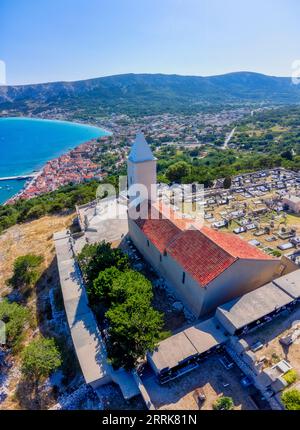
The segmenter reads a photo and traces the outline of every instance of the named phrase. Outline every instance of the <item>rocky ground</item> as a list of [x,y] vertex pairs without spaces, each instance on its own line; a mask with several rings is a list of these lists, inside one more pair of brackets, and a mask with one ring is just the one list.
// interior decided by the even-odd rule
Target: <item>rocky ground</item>
[[[69,214],[64,216],[47,216],[34,221],[11,227],[0,236],[0,298],[7,296],[29,308],[32,322],[26,330],[23,346],[39,335],[54,337],[60,347],[64,360],[62,368],[40,383],[37,391],[28,382],[23,380],[20,368],[20,352],[14,353],[4,348],[0,349],[0,410],[13,409],[145,409],[145,404],[140,396],[129,401],[125,401],[118,387],[112,384],[101,388],[97,395],[92,389],[85,384],[73,347],[72,340],[68,330],[61,293],[58,273],[55,256],[55,249],[52,237],[54,233],[70,226],[75,214]],[[6,284],[6,280],[11,276],[14,262],[16,258],[31,253],[44,256],[44,261],[41,266],[39,281],[25,295],[13,293]]]

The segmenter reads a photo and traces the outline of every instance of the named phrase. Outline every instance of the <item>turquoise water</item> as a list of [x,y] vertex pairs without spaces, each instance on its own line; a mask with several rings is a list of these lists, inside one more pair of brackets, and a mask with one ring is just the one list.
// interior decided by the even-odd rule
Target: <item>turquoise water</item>
[[[25,118],[0,118],[0,177],[14,176],[18,175],[27,174],[39,169],[49,160],[57,157],[72,148],[91,139],[110,134],[101,128],[63,121],[56,121]],[[0,181],[0,203],[2,203],[21,189],[24,185],[24,181]]]

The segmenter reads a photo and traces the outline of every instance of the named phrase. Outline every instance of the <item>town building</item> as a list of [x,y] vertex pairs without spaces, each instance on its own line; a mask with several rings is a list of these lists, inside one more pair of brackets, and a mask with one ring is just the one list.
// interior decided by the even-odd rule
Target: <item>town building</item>
[[288,195],[283,198],[283,204],[287,206],[288,206],[289,210],[293,212],[294,213],[299,214],[300,212],[300,197],[293,195]]
[[[282,261],[271,257],[255,247],[229,233],[222,233],[208,227],[203,227],[186,219],[177,219],[175,212],[160,201],[152,200],[149,192],[148,199],[140,198],[130,202],[128,214],[129,235],[136,247],[151,265],[166,281],[178,297],[197,318],[214,310],[220,305],[234,298],[249,292],[263,285],[284,274],[286,266]],[[156,180],[156,162],[144,137],[138,134],[128,159],[128,178],[129,186],[143,184],[148,191],[151,187],[151,180]]]

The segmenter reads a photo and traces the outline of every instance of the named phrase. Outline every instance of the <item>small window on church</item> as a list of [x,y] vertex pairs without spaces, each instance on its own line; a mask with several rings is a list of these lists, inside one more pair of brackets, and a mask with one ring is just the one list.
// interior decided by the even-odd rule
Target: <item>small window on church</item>
[[183,272],[182,277],[182,281],[183,285],[185,282],[185,274],[186,276],[185,272]]
[[167,252],[168,251],[164,250],[164,254],[162,255],[167,256]]
[[162,255],[160,253],[160,262],[162,262]]
[[136,212],[139,213],[140,211],[140,205],[139,203],[136,207]]
[[149,240],[147,240],[147,241],[147,245],[149,248],[150,244]]

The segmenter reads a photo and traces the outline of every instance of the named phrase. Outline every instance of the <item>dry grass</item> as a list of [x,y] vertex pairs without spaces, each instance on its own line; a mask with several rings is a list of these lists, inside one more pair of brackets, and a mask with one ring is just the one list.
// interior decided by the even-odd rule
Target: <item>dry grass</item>
[[[45,326],[40,317],[43,312],[41,299],[57,280],[54,273],[56,268],[53,262],[55,255],[55,250],[52,235],[56,232],[61,230],[69,226],[75,214],[64,216],[47,216],[37,220],[24,224],[14,226],[10,228],[0,236],[0,296],[4,296],[10,292],[10,288],[6,285],[6,281],[12,274],[14,260],[19,256],[25,255],[31,253],[44,256],[44,261],[40,268],[41,274],[47,273],[47,277],[41,277],[38,282],[37,288],[33,287],[25,304],[30,309],[32,320],[32,325],[26,329],[24,345],[28,344],[33,337],[45,332]],[[9,394],[6,400],[0,405],[0,409],[34,409],[47,408],[48,404],[56,403],[52,392],[41,390],[39,394],[40,398],[38,404],[35,397],[32,393],[31,387],[21,379],[20,364],[20,357],[18,353],[15,357],[10,357],[13,363],[9,380]],[[53,281],[49,282],[53,277]]]
[[55,254],[54,245],[52,237],[54,233],[63,229],[70,225],[74,215],[69,215],[65,216],[47,216],[31,222],[14,226],[10,228],[0,236],[0,294],[2,295],[9,291],[6,285],[6,280],[12,275],[13,263],[17,257],[31,253],[44,256],[44,262],[41,268],[43,271],[49,266]]

